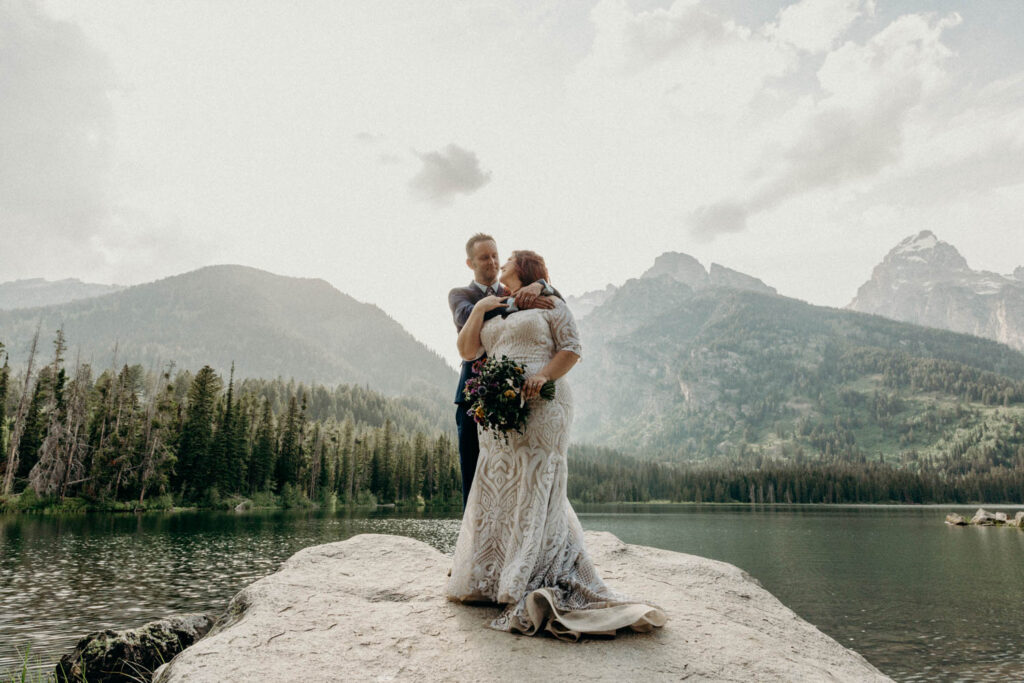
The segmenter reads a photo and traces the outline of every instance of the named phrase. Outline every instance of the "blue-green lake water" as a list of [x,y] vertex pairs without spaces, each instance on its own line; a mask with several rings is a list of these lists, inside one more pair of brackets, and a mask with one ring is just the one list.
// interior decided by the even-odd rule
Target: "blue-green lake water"
[[[947,511],[974,512],[963,507],[642,505],[578,507],[585,529],[609,531],[626,541],[723,560],[743,568],[795,612],[844,645],[853,648],[894,679],[903,681],[964,680],[1024,680],[1024,531],[1010,528],[948,526],[942,523]],[[42,665],[50,666],[85,633],[106,628],[130,628],[177,611],[220,611],[241,587],[272,572],[293,553],[306,546],[340,540],[361,533],[386,533],[413,536],[450,554],[458,532],[458,519],[381,510],[373,513],[300,512],[97,514],[66,517],[47,515],[0,516],[0,672],[12,671],[20,661],[18,649],[30,646]]]

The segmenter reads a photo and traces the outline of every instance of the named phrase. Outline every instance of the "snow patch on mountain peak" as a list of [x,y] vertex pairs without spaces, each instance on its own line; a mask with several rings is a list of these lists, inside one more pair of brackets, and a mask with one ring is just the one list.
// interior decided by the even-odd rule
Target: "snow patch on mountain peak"
[[893,250],[893,254],[902,254],[933,249],[939,244],[939,239],[930,231],[924,230],[915,236],[908,237],[899,243]]

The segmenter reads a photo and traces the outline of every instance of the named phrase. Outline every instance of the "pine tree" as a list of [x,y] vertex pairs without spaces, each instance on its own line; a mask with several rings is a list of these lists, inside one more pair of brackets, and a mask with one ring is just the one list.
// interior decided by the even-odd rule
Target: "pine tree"
[[337,491],[340,498],[348,503],[354,502],[355,458],[354,429],[351,419],[345,419],[343,424],[339,448],[340,448],[339,462],[336,480]]
[[248,407],[248,402],[241,399],[236,402],[234,414],[234,422],[228,446],[229,464],[232,474],[232,493],[241,493],[247,488],[248,474],[247,470],[250,459],[250,443],[251,411]]
[[209,466],[210,450],[213,436],[212,431],[216,400],[221,388],[221,381],[212,368],[206,365],[198,372],[189,389],[185,421],[183,425],[178,452],[177,485],[182,492],[194,495],[204,490],[210,485],[212,473]]
[[153,487],[162,492],[169,482],[169,473],[175,461],[172,442],[176,408],[174,397],[174,388],[170,383],[170,374],[173,369],[173,362],[166,371],[161,374],[148,406],[143,449],[144,454],[139,479],[139,493],[138,506],[142,506],[147,490]]
[[221,493],[228,494],[239,493],[242,489],[242,484],[245,480],[244,434],[239,414],[240,406],[234,399],[234,364],[232,363],[228,389],[218,422],[218,426],[210,452],[210,465],[212,477]]
[[251,493],[269,488],[271,476],[274,472],[275,459],[274,446],[274,427],[270,401],[265,398],[262,403],[262,413],[256,435],[248,470],[249,486]]
[[302,419],[296,397],[293,393],[290,398],[288,408],[282,428],[278,455],[275,472],[276,487],[278,492],[282,491],[285,484],[296,485],[299,480],[299,468],[300,470]]
[[39,450],[42,445],[44,436],[44,422],[43,407],[46,399],[44,381],[45,376],[42,372],[40,378],[36,383],[26,414],[18,449],[20,456],[16,472],[16,476],[21,479],[26,478],[39,457]]

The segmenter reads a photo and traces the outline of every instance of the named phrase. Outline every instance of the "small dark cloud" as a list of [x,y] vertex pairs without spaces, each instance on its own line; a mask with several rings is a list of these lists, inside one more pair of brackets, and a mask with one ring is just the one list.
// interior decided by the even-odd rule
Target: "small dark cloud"
[[355,135],[355,139],[361,143],[372,144],[382,140],[384,138],[383,134],[364,131],[361,131]]
[[417,155],[422,163],[421,170],[408,182],[412,191],[422,198],[438,204],[450,204],[456,194],[471,194],[490,182],[491,174],[481,170],[479,161],[475,153],[450,143],[442,150]]
[[697,239],[703,241],[710,241],[720,234],[741,232],[746,229],[746,223],[750,212],[748,208],[742,204],[729,202],[722,202],[700,207],[690,216],[689,223],[690,232]]

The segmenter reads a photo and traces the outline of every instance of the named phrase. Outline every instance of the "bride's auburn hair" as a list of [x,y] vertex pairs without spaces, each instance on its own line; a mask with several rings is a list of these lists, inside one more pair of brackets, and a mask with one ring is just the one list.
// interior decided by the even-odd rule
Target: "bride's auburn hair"
[[549,277],[545,262],[542,256],[533,251],[527,250],[516,250],[511,253],[515,261],[517,274],[522,285],[525,286],[542,279],[548,281]]

